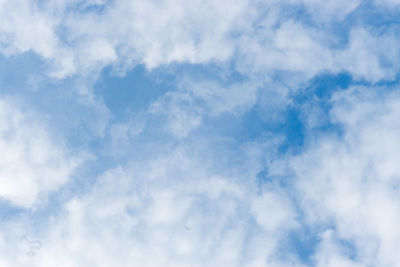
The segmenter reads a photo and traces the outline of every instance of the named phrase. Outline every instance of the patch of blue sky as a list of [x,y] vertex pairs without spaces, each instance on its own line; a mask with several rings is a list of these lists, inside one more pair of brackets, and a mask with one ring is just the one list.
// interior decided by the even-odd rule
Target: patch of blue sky
[[[280,153],[285,154],[301,153],[311,129],[307,129],[304,121],[311,105],[317,106],[327,118],[311,130],[312,136],[333,133],[340,133],[340,126],[334,125],[329,121],[328,114],[331,107],[330,98],[334,92],[344,90],[354,82],[348,73],[335,74],[323,73],[310,81],[304,90],[299,90],[292,104],[277,111],[280,115],[280,120],[268,120],[262,115],[271,111],[257,105],[242,114],[225,113],[215,117],[205,117],[201,126],[193,132],[193,138],[230,138],[230,146],[237,147],[246,142],[265,140],[274,135],[283,136],[283,141],[279,147]],[[104,101],[110,111],[115,122],[128,120],[136,112],[145,112],[151,103],[167,93],[176,90],[179,83],[179,77],[188,76],[195,80],[212,79],[219,79],[224,86],[248,79],[241,75],[225,69],[221,71],[218,66],[208,68],[204,66],[176,66],[171,69],[160,69],[149,72],[142,66],[138,66],[124,77],[115,76],[110,69],[106,69],[95,86],[95,94]],[[133,151],[129,155],[135,151],[145,151],[143,145],[150,141],[157,143],[169,142],[173,144],[174,140],[166,135],[159,127],[161,120],[152,118],[148,124],[143,135],[137,136],[129,149]],[[96,144],[101,150],[104,140],[99,139]]]
[[19,216],[20,216],[25,213],[26,213],[26,210],[22,208],[12,205],[9,201],[2,199],[0,199],[0,223],[12,220]]
[[[108,155],[107,140],[100,136],[95,137],[90,131],[90,122],[98,120],[101,115],[92,111],[86,106],[77,101],[77,93],[70,87],[79,86],[79,80],[69,79],[59,82],[47,84],[41,81],[41,90],[33,90],[29,82],[35,76],[40,59],[29,53],[24,57],[7,60],[8,64],[3,77],[2,85],[7,88],[9,93],[25,91],[22,97],[36,108],[49,115],[49,119],[55,128],[66,135],[70,145],[75,146],[86,145],[89,141],[89,147],[98,159],[86,166],[93,171],[81,170],[88,177],[94,177],[109,168],[123,163],[136,157],[141,157],[138,153],[146,153],[148,143],[177,143],[171,137],[165,136],[165,132],[159,129],[160,120],[151,121],[145,130],[145,134],[140,135],[127,146],[125,157],[117,157]],[[279,147],[279,153],[299,153],[305,144],[306,131],[301,112],[307,112],[303,105],[312,103],[320,107],[325,113],[329,112],[329,98],[333,92],[347,88],[352,81],[350,76],[345,73],[334,75],[326,73],[312,79],[306,89],[298,91],[293,104],[278,111],[282,119],[269,121],[262,115],[271,111],[257,105],[242,114],[236,115],[227,113],[216,117],[205,118],[202,126],[194,132],[188,143],[192,139],[198,138],[205,140],[212,138],[216,140],[213,145],[220,144],[220,149],[215,148],[215,152],[224,151],[223,146],[227,146],[234,150],[247,142],[267,140],[270,136],[284,136],[283,141]],[[199,81],[206,79],[219,81],[223,86],[243,82],[248,78],[223,66],[180,65],[149,71],[140,64],[123,77],[117,77],[111,68],[105,68],[94,87],[95,96],[103,100],[111,115],[111,122],[123,122],[130,118],[133,114],[146,111],[150,104],[168,92],[176,90],[179,85],[179,79],[186,76]],[[81,188],[82,192],[92,184],[93,179],[87,179],[81,178],[76,178],[71,186],[76,189]],[[334,125],[320,125],[321,132],[335,130]],[[14,59],[16,66],[25,66],[24,70],[17,71],[12,65]],[[267,180],[271,178],[266,175],[265,170],[260,172],[259,176]],[[284,180],[281,176],[280,181],[284,185]],[[220,142],[227,138],[231,141]],[[19,60],[25,60],[23,65]]]
[[125,120],[134,113],[138,112],[145,111],[153,101],[165,94],[166,92],[171,90],[176,82],[174,81],[175,77],[173,76],[163,78],[161,75],[156,72],[150,72],[142,65],[138,65],[133,70],[128,72],[122,77],[116,75],[113,71],[111,67],[104,69],[99,79],[94,86],[95,93],[99,98],[103,99],[106,105],[111,112],[114,121],[123,121]]
[[378,30],[384,30],[393,27],[397,27],[400,22],[400,19],[398,15],[400,11],[400,8],[397,6],[388,6],[376,4],[374,6],[371,2],[373,1],[364,1],[353,13],[347,20],[351,23],[361,25],[372,27]]
[[283,259],[288,251],[292,253],[297,256],[300,261],[307,266],[314,266],[313,258],[312,257],[316,250],[321,240],[319,236],[320,232],[313,228],[308,227],[303,225],[300,230],[292,231],[281,245],[282,247],[282,253],[279,254]]
[[102,72],[100,78],[94,86],[96,95],[103,99],[108,107],[114,115],[114,119],[119,119],[124,120],[126,115],[136,112],[146,110],[150,104],[168,92],[178,89],[180,83],[186,76],[194,81],[210,80],[215,81],[219,81],[225,86],[247,79],[238,72],[232,71],[232,66],[213,64],[200,65],[180,64],[175,63],[164,66],[149,71],[144,65],[138,65],[121,77],[112,67],[105,68]]
[[[230,114],[223,115],[209,123],[215,128],[215,130],[223,135],[229,136],[239,141],[243,142],[265,138],[275,135],[283,136],[284,140],[280,148],[281,153],[300,153],[306,141],[307,135],[310,131],[305,124],[306,115],[314,110],[309,107],[314,106],[319,110],[322,111],[322,115],[327,118],[311,130],[313,134],[321,134],[333,132],[340,132],[340,126],[332,124],[328,117],[331,106],[330,100],[333,93],[344,90],[353,84],[352,77],[346,73],[335,74],[325,73],[316,77],[309,82],[305,88],[296,92],[290,105],[286,106],[274,107],[269,109],[256,104],[253,108],[241,115],[237,116]],[[274,119],[264,116],[266,113],[277,112],[280,119]]]
[[[66,1],[65,4],[66,8],[64,11],[67,13],[79,14],[92,13],[101,13],[105,11],[108,5],[112,4],[115,1],[111,0],[91,0],[89,1],[80,0],[76,1]],[[43,8],[50,3],[51,5],[51,0],[36,0],[38,4],[38,7]]]
[[29,51],[22,54],[7,56],[0,54],[0,84],[2,93],[11,94],[18,94],[22,91],[27,92],[36,90],[33,85],[36,81],[42,77],[42,73],[46,71],[48,67],[43,59],[35,53]]
[[80,96],[75,87],[82,86],[75,80],[65,80],[61,82],[48,82],[39,77],[39,89],[35,87],[35,82],[31,78],[35,79],[35,74],[31,75],[26,75],[26,71],[24,75],[10,76],[10,80],[5,81],[2,86],[6,89],[2,92],[16,99],[20,102],[23,109],[40,112],[46,124],[49,124],[56,134],[61,134],[65,137],[70,147],[77,148],[82,148],[91,142],[89,140],[96,136],[102,120],[106,119],[108,112],[102,108],[97,109],[89,103],[85,101],[83,96]]
[[347,89],[351,86],[360,84],[358,82],[353,80],[352,76],[347,73],[340,73],[336,74],[328,73],[322,73],[311,79],[303,89],[299,90],[297,94],[294,97],[293,105],[294,113],[298,115],[300,120],[303,120],[313,112],[317,111],[321,112],[317,115],[321,118],[316,125],[313,125],[311,129],[302,129],[309,132],[307,134],[315,135],[311,137],[313,138],[317,135],[332,132],[340,135],[341,131],[340,125],[334,124],[329,117],[329,113],[332,107],[331,98],[333,94]]

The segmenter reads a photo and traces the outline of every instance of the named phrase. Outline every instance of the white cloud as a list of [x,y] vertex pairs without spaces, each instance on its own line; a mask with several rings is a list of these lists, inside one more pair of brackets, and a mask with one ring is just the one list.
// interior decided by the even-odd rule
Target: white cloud
[[254,199],[251,207],[256,221],[262,227],[267,231],[273,234],[276,234],[279,228],[283,228],[283,230],[288,230],[284,228],[287,227],[291,228],[297,225],[295,218],[292,205],[285,195],[279,192],[279,191],[276,187],[275,189],[265,193],[261,196]]
[[[242,266],[296,266],[294,259],[289,265],[286,259],[278,258],[278,245],[285,236],[285,232],[294,228],[295,213],[283,191],[280,193],[264,190],[264,194],[256,198],[250,187],[241,185],[240,180],[213,172],[206,161],[188,154],[181,150],[170,151],[170,155],[142,162],[136,162],[130,167],[109,170],[99,178],[91,191],[66,203],[64,210],[55,218],[42,224],[46,231],[36,237],[41,241],[41,248],[36,250],[34,257],[22,256],[15,258],[8,258],[6,254],[0,254],[5,266],[22,266],[26,264],[43,267],[52,266],[125,266],[139,265],[144,267],[152,266]],[[21,247],[18,253],[23,253],[22,243],[11,234],[5,234],[14,243],[14,247]],[[261,226],[253,223],[255,219]]]
[[65,147],[50,136],[40,118],[20,110],[14,105],[10,99],[4,98],[0,100],[0,149],[1,153],[0,162],[0,197],[11,202],[14,205],[29,208],[34,206],[40,198],[45,197],[48,193],[57,189],[68,180],[74,169],[79,165],[83,158],[70,155]]
[[[0,52],[7,56],[33,51],[51,63],[51,76],[61,78],[77,74],[90,76],[109,64],[122,73],[137,64],[145,64],[149,69],[172,63],[214,63],[227,62],[252,81],[227,86],[217,82],[184,79],[177,90],[168,92],[150,106],[147,115],[159,118],[166,130],[179,139],[186,137],[206,120],[225,113],[242,114],[260,101],[278,109],[290,102],[290,93],[302,83],[322,72],[349,72],[354,78],[375,82],[396,77],[398,70],[398,36],[390,29],[384,32],[349,23],[346,29],[349,33],[348,40],[342,40],[330,30],[358,8],[360,1],[245,1],[198,1],[168,0],[154,1],[56,1],[14,1],[0,0]],[[5,266],[144,266],[300,266],[295,255],[288,251],[283,259],[280,244],[290,232],[301,227],[292,201],[285,189],[275,185],[257,192],[252,180],[261,168],[256,161],[261,157],[257,151],[249,154],[253,161],[238,160],[231,165],[216,166],[212,162],[224,162],[203,152],[199,157],[186,140],[187,150],[171,149],[167,153],[142,151],[144,158],[127,166],[110,169],[100,176],[89,191],[68,201],[56,216],[44,220],[39,232],[33,235],[41,239],[41,247],[30,257],[31,242],[19,237],[25,230],[6,227],[0,233],[0,265]],[[296,192],[300,207],[306,214],[306,223],[318,229],[333,225],[335,229],[324,233],[313,258],[317,266],[394,266],[400,260],[396,253],[400,243],[398,190],[400,173],[399,138],[400,96],[394,93],[381,95],[365,88],[357,88],[333,95],[330,121],[343,127],[344,136],[327,135],[314,142],[301,154],[271,166],[269,170],[295,176],[289,187]],[[81,157],[73,155],[53,136],[41,119],[22,110],[11,102],[0,100],[0,149],[4,155],[0,159],[0,196],[17,206],[32,208],[50,193],[64,185],[81,161]],[[146,130],[144,124],[134,118],[131,122],[115,124],[109,128],[114,156],[119,154],[118,147],[129,147],[132,138]],[[284,14],[303,4],[313,23],[305,23]],[[262,96],[270,96],[269,91],[278,90],[279,101],[258,99],[259,87],[276,86],[262,91]],[[96,122],[85,119],[94,124],[100,138],[106,130],[107,121]],[[349,255],[340,240],[345,240],[354,246],[355,255]],[[82,91],[90,102],[91,93]],[[280,82],[269,80],[278,75]],[[26,227],[30,222],[18,222]]]
[[343,248],[338,241],[333,238],[334,234],[332,230],[328,230],[322,234],[322,238],[321,242],[318,247],[315,256],[314,254],[314,258],[317,267],[358,267],[365,266],[355,262],[354,260],[350,259],[350,252]]
[[[324,252],[327,248],[322,249],[317,256],[321,266],[364,266],[370,264],[374,266],[395,266],[399,259],[396,252],[400,242],[400,232],[397,228],[399,220],[400,201],[398,197],[398,189],[400,173],[399,162],[399,146],[397,141],[400,137],[398,120],[400,109],[400,98],[397,92],[382,93],[363,87],[336,93],[332,98],[333,107],[330,115],[331,121],[343,127],[343,138],[332,135],[324,136],[314,142],[301,154],[289,160],[289,171],[287,175],[293,174],[295,187],[298,192],[300,205],[306,214],[308,222],[316,228],[334,224],[336,231],[329,234],[336,238],[345,240],[354,246],[355,252],[354,264],[343,256],[337,258],[335,252]],[[277,172],[282,172],[282,167],[276,168]]]
[[[400,53],[396,45],[397,37],[390,30],[383,34],[371,31],[358,27],[350,30],[349,39],[347,43],[338,47],[336,37],[308,26],[292,21],[282,23],[275,31],[265,28],[256,32],[257,37],[243,35],[239,51],[240,58],[238,68],[249,75],[271,73],[275,71],[286,71],[295,75],[290,76],[282,81],[294,84],[294,90],[302,83],[322,72],[348,72],[356,78],[374,82],[384,79],[390,80],[394,79],[399,67],[396,59]],[[299,78],[298,82],[291,81]]]
[[[123,72],[138,64],[144,64],[150,69],[170,63],[201,63],[236,61],[239,55],[238,68],[243,72],[253,76],[252,72],[265,76],[277,70],[300,73],[307,79],[323,71],[348,71],[355,76],[368,80],[391,79],[398,68],[396,58],[399,52],[392,44],[397,42],[396,35],[389,33],[376,34],[362,29],[359,25],[347,25],[351,33],[348,45],[337,47],[339,37],[328,29],[334,26],[335,21],[342,20],[358,7],[361,1],[316,1],[312,0],[298,1],[271,1],[263,2],[244,0],[237,0],[226,3],[222,1],[184,1],[180,0],[146,1],[115,1],[111,3],[95,2],[90,4],[79,1],[54,3],[50,1],[45,1],[39,5],[24,0],[10,1],[2,0],[1,5],[0,50],[7,55],[33,50],[54,64],[50,74],[59,78],[79,73],[88,75],[99,70],[108,65],[112,65]],[[312,26],[305,26],[301,21],[285,16],[285,10],[298,8],[302,4],[315,19],[317,24],[322,22],[329,26],[319,28]],[[87,8],[91,5],[101,7],[102,12]]]

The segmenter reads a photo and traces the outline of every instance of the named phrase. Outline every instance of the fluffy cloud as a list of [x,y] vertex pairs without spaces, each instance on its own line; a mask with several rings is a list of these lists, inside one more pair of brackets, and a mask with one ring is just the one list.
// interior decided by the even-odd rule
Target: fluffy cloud
[[[4,216],[0,233],[0,266],[7,266],[187,266],[332,266],[397,266],[400,235],[398,230],[400,202],[398,198],[399,177],[400,97],[396,88],[376,87],[377,83],[395,82],[399,71],[398,26],[363,25],[364,15],[374,13],[377,2],[296,0],[279,1],[235,0],[230,2],[193,0],[109,1],[56,1],[0,0],[0,51],[6,60],[32,51],[47,63],[47,74],[39,73],[40,80],[52,79],[49,86],[65,82],[79,91],[79,97],[74,94],[42,93],[47,99],[36,106],[56,105],[56,112],[46,111],[64,132],[57,137],[41,116],[7,98],[0,100],[0,196],[8,208],[21,216]],[[196,79],[196,69],[175,78],[174,87],[148,101],[140,111],[120,118],[105,106],[92,87],[106,66],[123,76],[138,63],[150,70],[172,72],[188,63],[214,68],[210,77]],[[295,105],[302,88],[321,73],[337,74],[345,72],[354,82],[366,84],[334,93],[326,106],[296,114],[304,123],[305,146],[293,155],[278,148],[286,130],[272,124],[291,120],[285,117],[287,106]],[[71,133],[76,135],[75,145],[98,154],[98,159],[83,181],[72,180],[73,186],[84,186],[38,211],[34,208],[68,181],[84,158],[68,149],[65,140]],[[240,140],[216,130],[202,136],[201,130],[214,129],[225,114],[242,121],[249,110],[256,112],[261,135],[268,140]],[[321,132],[317,125],[324,121],[335,129]],[[306,233],[313,242],[293,241]],[[397,1],[384,1],[378,4],[390,6]],[[296,246],[307,247],[306,256]],[[25,208],[15,212],[14,206]]]
[[[380,93],[364,87],[360,87],[335,94],[332,98],[333,107],[330,114],[331,121],[341,126],[343,131],[343,136],[331,135],[323,136],[318,140],[311,143],[308,149],[301,154],[289,160],[289,171],[294,177],[294,183],[302,208],[306,215],[308,221],[316,228],[320,227],[325,228],[330,226],[335,229],[326,234],[321,244],[321,249],[316,252],[317,261],[322,266],[364,266],[370,264],[374,266],[396,266],[399,260],[396,251],[400,241],[400,233],[397,229],[397,225],[400,219],[399,215],[400,201],[398,197],[398,189],[400,173],[398,152],[400,148],[397,141],[400,137],[398,121],[400,102],[400,98],[397,92],[386,92]],[[337,241],[328,241],[335,239],[342,240],[354,247],[354,254],[346,252],[346,246]],[[274,170],[283,170],[279,168]]]
[[[342,36],[332,31],[336,23],[351,15],[361,1],[337,1],[333,4],[328,2],[309,0],[305,1],[263,2],[244,0],[235,0],[228,3],[211,1],[160,1],[114,1],[110,3],[99,1],[87,3],[80,1],[54,3],[46,0],[37,5],[29,1],[19,0],[17,2],[2,1],[0,6],[1,18],[0,38],[1,50],[4,54],[9,55],[32,50],[52,63],[50,74],[60,78],[78,73],[88,75],[110,65],[123,72],[138,64],[144,64],[150,69],[171,63],[189,63],[198,64],[212,62],[225,62],[236,61],[239,70],[250,75],[249,70],[264,75],[279,71],[301,73],[307,79],[323,71],[330,71],[334,72],[347,71],[363,79],[375,81],[382,79],[393,79],[393,73],[399,69],[395,59],[399,53],[392,44],[397,42],[396,35],[389,32],[376,33],[379,29],[364,29],[357,24],[345,25],[350,33],[347,44],[340,44]],[[301,5],[315,18],[315,23],[327,25],[319,28],[309,23],[289,17],[284,13],[288,10],[294,13],[301,11]],[[365,63],[365,58],[372,59]]]
[[7,55],[24,52],[31,50],[44,57],[45,58],[51,58],[55,56],[55,49],[58,48],[58,38],[55,32],[55,23],[54,18],[49,16],[38,8],[33,2],[24,0],[12,1],[6,1],[0,1],[0,14],[1,18],[0,35],[0,51]]
[[0,149],[2,155],[0,159],[0,197],[11,202],[14,205],[29,208],[33,207],[39,199],[45,197],[48,193],[57,189],[66,182],[76,167],[82,162],[83,158],[77,156],[71,155],[65,147],[48,133],[41,119],[30,113],[18,109],[13,103],[11,99],[3,98],[0,101]]
[[296,266],[295,254],[291,260],[279,257],[282,248],[280,244],[287,236],[287,232],[297,227],[295,210],[284,191],[275,186],[268,188],[257,194],[247,185],[242,177],[225,176],[222,172],[216,172],[203,160],[188,156],[186,152],[178,149],[163,156],[143,162],[135,162],[125,168],[110,169],[100,177],[90,192],[81,197],[72,198],[66,205],[62,213],[48,222],[42,221],[47,229],[44,233],[28,240],[40,240],[40,248],[31,248],[35,255],[24,255],[24,240],[20,240],[11,233],[5,234],[14,244],[21,256],[8,258],[4,253],[1,257],[5,266],[22,266],[27,263],[31,266],[85,266],[89,265],[102,266],[130,266],[134,265],[147,266],[223,266],[227,264],[231,266]]

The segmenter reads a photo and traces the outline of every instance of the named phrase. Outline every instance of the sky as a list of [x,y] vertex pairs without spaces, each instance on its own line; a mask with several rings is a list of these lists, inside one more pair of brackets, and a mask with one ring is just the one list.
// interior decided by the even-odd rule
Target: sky
[[400,0],[189,0],[0,0],[0,267],[7,267],[285,267],[395,267],[400,265],[400,47]]

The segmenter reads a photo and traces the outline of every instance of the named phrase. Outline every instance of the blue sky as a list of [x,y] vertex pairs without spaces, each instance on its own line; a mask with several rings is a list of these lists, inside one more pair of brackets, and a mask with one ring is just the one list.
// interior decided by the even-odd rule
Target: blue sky
[[400,166],[400,147],[399,36],[400,0],[342,0],[332,1],[310,0],[240,0],[224,1],[202,0],[57,0],[0,0],[0,266],[75,267],[159,267],[163,266],[186,267],[351,267],[398,266],[400,241]]

